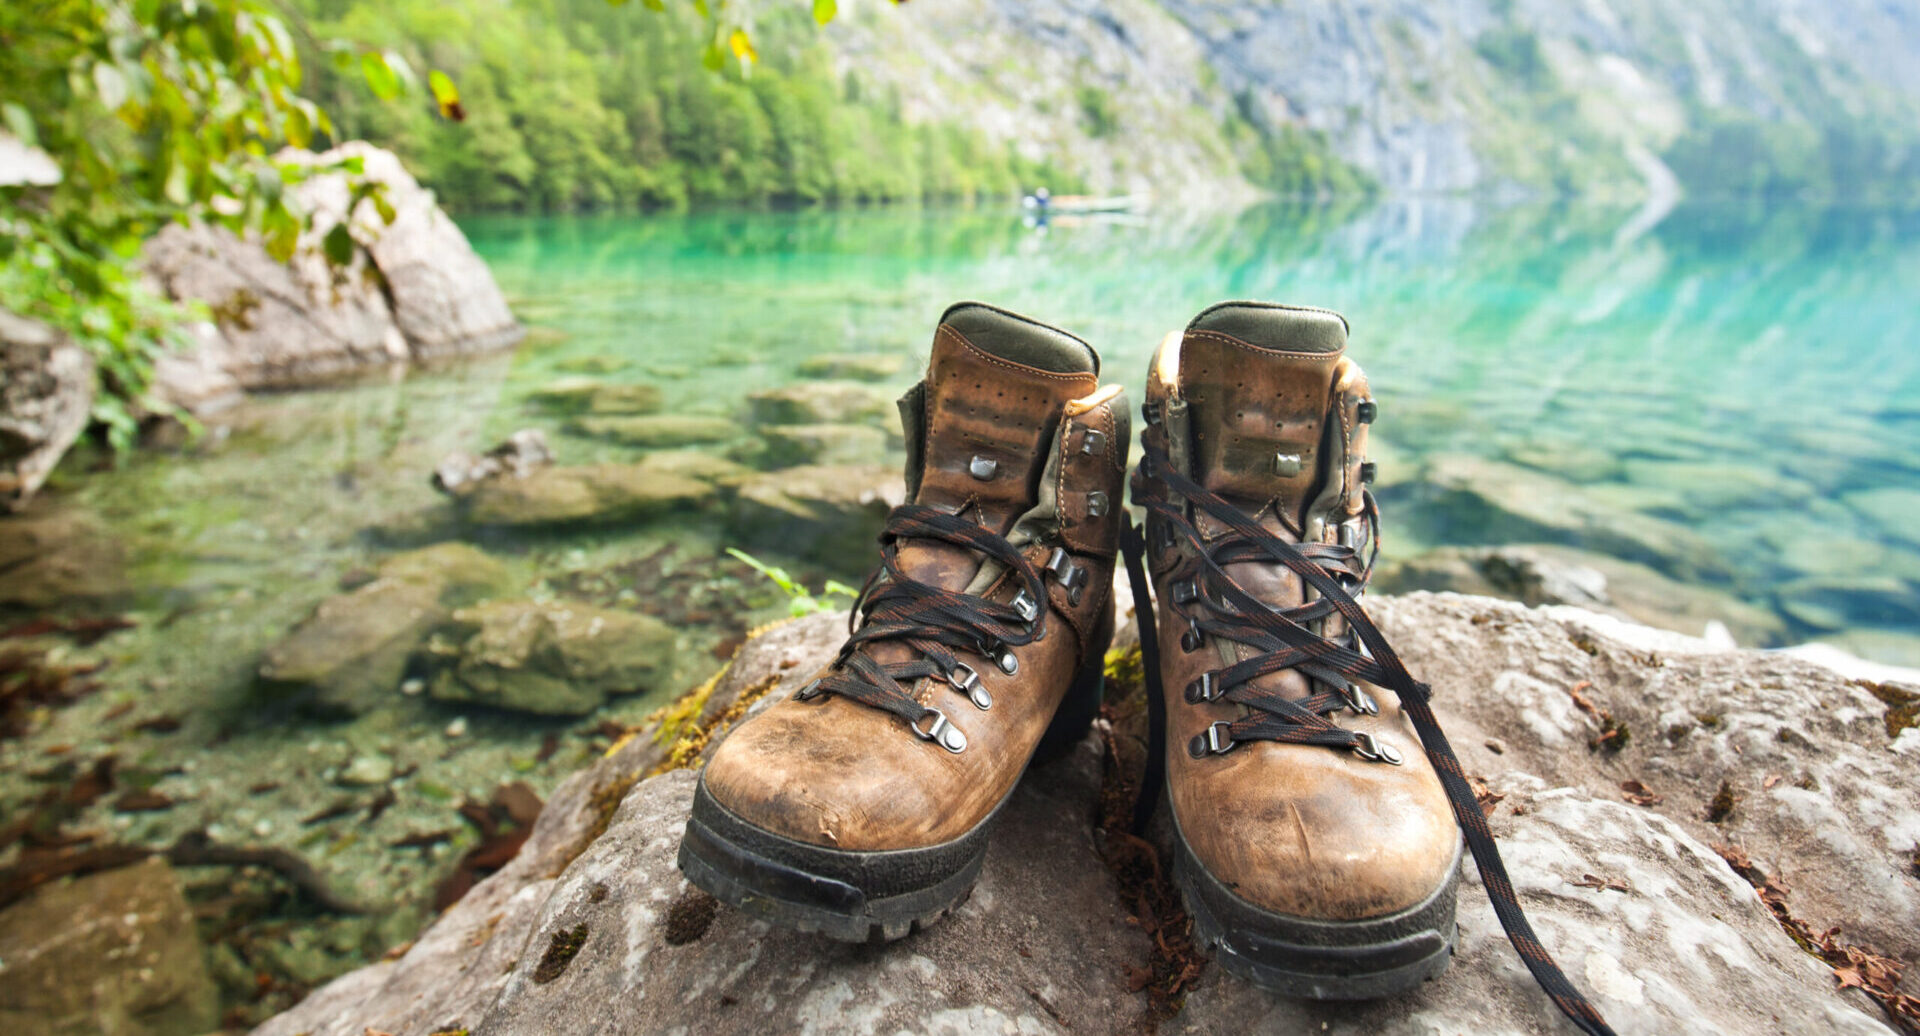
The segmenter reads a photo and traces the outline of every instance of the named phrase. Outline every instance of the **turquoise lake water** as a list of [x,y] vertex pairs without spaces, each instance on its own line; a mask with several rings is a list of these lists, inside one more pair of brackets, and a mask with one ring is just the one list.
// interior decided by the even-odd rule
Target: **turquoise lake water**
[[802,359],[831,352],[899,354],[910,382],[943,306],[978,297],[1058,324],[1087,338],[1103,355],[1106,376],[1139,391],[1148,355],[1161,335],[1220,298],[1258,298],[1332,307],[1353,323],[1351,352],[1369,371],[1383,411],[1375,430],[1390,557],[1412,557],[1428,547],[1526,541],[1561,543],[1646,564],[1671,578],[1724,591],[1779,617],[1768,643],[1824,638],[1888,662],[1920,661],[1920,475],[1920,220],[1911,214],[1739,204],[1685,206],[1666,214],[1566,206],[1495,209],[1464,200],[1390,202],[1357,210],[1266,206],[1235,215],[1061,221],[1036,229],[1004,210],[717,214],[625,219],[469,219],[464,225],[527,321],[568,335],[561,345],[522,351],[513,379],[533,381],[567,357],[603,353],[630,357],[687,412],[733,413],[744,393],[793,381]]

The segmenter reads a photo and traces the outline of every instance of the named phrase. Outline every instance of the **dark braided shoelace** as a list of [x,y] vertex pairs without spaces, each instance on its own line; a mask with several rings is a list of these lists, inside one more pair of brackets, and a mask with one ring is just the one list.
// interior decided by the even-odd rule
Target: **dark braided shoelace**
[[[910,686],[926,676],[944,679],[984,711],[993,704],[976,671],[956,655],[955,648],[988,657],[1006,674],[1017,672],[1018,661],[1008,648],[1034,642],[1045,635],[1046,594],[1038,569],[1007,539],[973,522],[933,507],[908,503],[890,511],[882,536],[882,567],[869,576],[850,618],[850,635],[829,672],[794,695],[803,700],[831,693],[901,716],[916,734],[956,753],[966,748],[966,737],[940,709],[921,704],[911,693]],[[1003,603],[918,581],[902,570],[897,559],[902,540],[941,540],[974,552],[1008,569],[1022,589],[1012,602]],[[921,656],[911,661],[879,663],[864,649],[885,641],[902,641]]]
[[[1176,501],[1150,499],[1136,490],[1135,500],[1196,548],[1199,562],[1192,573],[1174,573],[1193,591],[1189,600],[1205,618],[1182,612],[1199,635],[1218,636],[1252,646],[1263,654],[1205,674],[1186,690],[1188,701],[1225,700],[1250,706],[1250,714],[1230,723],[1216,723],[1189,748],[1196,756],[1227,751],[1238,741],[1265,740],[1345,748],[1377,761],[1399,763],[1397,755],[1365,734],[1341,728],[1326,717],[1341,710],[1374,711],[1374,705],[1352,681],[1363,680],[1397,693],[1441,781],[1504,931],[1541,988],[1575,1025],[1592,1036],[1613,1036],[1602,1016],[1555,963],[1528,923],[1476,797],[1430,706],[1431,688],[1414,679],[1353,596],[1364,585],[1372,560],[1363,567],[1353,546],[1286,543],[1229,503],[1175,470],[1163,452],[1148,448],[1135,478],[1161,479],[1169,491],[1228,528],[1231,532],[1206,545]],[[1136,601],[1150,702],[1148,769],[1135,815],[1136,827],[1143,829],[1164,782],[1165,721],[1156,624],[1143,562],[1145,544],[1139,529],[1129,524],[1122,544]],[[1317,600],[1279,611],[1257,600],[1226,572],[1225,565],[1253,561],[1281,564],[1319,594]],[[1295,701],[1250,686],[1250,680],[1291,667],[1327,688]],[[1338,640],[1322,637],[1304,624],[1336,615],[1344,618],[1348,632]],[[1367,518],[1377,525],[1377,512],[1367,496]]]

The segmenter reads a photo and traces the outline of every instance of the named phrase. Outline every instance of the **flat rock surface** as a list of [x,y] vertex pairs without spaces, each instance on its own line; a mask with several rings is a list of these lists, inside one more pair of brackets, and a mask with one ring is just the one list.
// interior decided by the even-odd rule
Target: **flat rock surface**
[[[1488,777],[1493,823],[1525,906],[1545,943],[1621,1032],[1888,1032],[1884,1014],[1858,990],[1839,990],[1830,967],[1799,949],[1714,843],[1743,845],[1757,867],[1791,885],[1790,908],[1811,923],[1911,963],[1920,880],[1901,869],[1916,830],[1913,760],[1920,732],[1889,738],[1880,699],[1823,668],[1783,656],[1736,651],[1572,608],[1532,609],[1483,598],[1418,594],[1373,602],[1382,624],[1413,668],[1436,687],[1441,714],[1469,772]],[[1068,757],[1032,771],[1009,802],[975,894],[943,924],[885,947],[848,947],[765,927],[692,891],[672,864],[695,778],[688,768],[641,780],[669,755],[663,744],[638,736],[558,789],[521,855],[444,914],[403,956],[345,976],[256,1031],[264,1036],[362,1036],[367,1029],[409,1036],[462,1027],[475,1033],[698,1032],[1139,1032],[1148,1006],[1128,980],[1148,963],[1148,944],[1100,857],[1093,821],[1102,783],[1101,728]],[[1451,971],[1412,995],[1369,1004],[1316,1004],[1269,997],[1207,966],[1163,1031],[1570,1033],[1504,940],[1471,869],[1460,896],[1460,948]],[[840,643],[842,616],[820,615],[783,625],[749,641],[707,696],[688,699],[669,721],[686,734],[672,758],[692,765],[727,723],[803,681]],[[1578,701],[1625,723],[1633,735],[1616,753],[1588,747],[1603,722]],[[1739,788],[1734,809],[1716,822],[1704,818],[1722,780]],[[1619,783],[1636,778],[1660,794],[1654,806],[1628,803]]]

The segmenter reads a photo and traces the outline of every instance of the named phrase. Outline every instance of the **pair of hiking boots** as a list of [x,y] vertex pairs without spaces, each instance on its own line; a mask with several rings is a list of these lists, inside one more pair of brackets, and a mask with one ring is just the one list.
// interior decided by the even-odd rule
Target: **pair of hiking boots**
[[1347,322],[1328,310],[1235,301],[1211,307],[1161,343],[1148,370],[1141,457],[1130,488],[1147,521],[1136,530],[1122,508],[1132,413],[1120,387],[1100,385],[1097,353],[1078,337],[987,305],[962,302],[942,316],[925,379],[902,398],[909,502],[891,511],[881,538],[881,562],[855,604],[851,634],[832,665],[731,732],[715,749],[700,780],[678,861],[692,883],[757,918],[846,941],[893,940],[940,918],[964,899],[979,876],[992,823],[1031,760],[1066,750],[1083,737],[1101,702],[1105,656],[1115,628],[1114,570],[1123,553],[1130,568],[1150,692],[1153,736],[1137,822],[1141,827],[1165,788],[1175,847],[1174,874],[1203,945],[1227,971],[1285,996],[1364,1000],[1404,992],[1445,970],[1452,956],[1463,835],[1513,943],[1557,1005],[1587,1032],[1607,1031],[1599,1015],[1558,971],[1525,923],[1471,789],[1427,706],[1428,688],[1412,679],[1358,604],[1378,541],[1366,433],[1377,412],[1363,371],[1345,355]]

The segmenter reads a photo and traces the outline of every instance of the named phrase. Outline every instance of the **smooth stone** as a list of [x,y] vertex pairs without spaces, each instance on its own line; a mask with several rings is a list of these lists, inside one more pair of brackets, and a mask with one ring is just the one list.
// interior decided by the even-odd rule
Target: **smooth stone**
[[862,424],[889,419],[897,423],[895,403],[886,392],[861,382],[825,380],[801,382],[753,393],[748,398],[753,423],[765,425]]
[[1909,581],[1886,575],[1816,575],[1788,582],[1775,589],[1783,608],[1803,610],[1811,615],[1826,613],[1840,620],[1832,625],[1808,624],[1827,629],[1837,629],[1848,626],[1920,627],[1920,587]]
[[97,365],[92,354],[49,325],[0,309],[0,504],[16,508],[39,489],[60,459],[88,425],[94,395]]
[[91,517],[62,510],[39,515],[0,517],[0,603],[38,610],[73,604],[98,605],[119,601],[131,591],[126,574],[128,551],[127,544],[107,534]]
[[120,1036],[196,1036],[219,1028],[219,1000],[178,875],[162,859],[150,858],[139,863],[41,887],[0,913],[0,1032],[30,1036],[37,1034],[111,1033]]
[[1694,507],[1706,510],[1730,509],[1759,503],[1774,507],[1806,501],[1814,496],[1814,487],[1809,483],[1772,469],[1727,462],[1691,462],[1661,461],[1635,458],[1624,461],[1625,480],[1631,484],[1662,489],[1679,495]]
[[1874,522],[1888,534],[1913,543],[1920,543],[1920,490],[1885,486],[1843,494],[1841,499],[1846,505]]
[[665,396],[658,386],[641,383],[609,383],[595,377],[570,377],[551,382],[528,395],[530,401],[552,412],[568,414],[619,415],[653,414],[662,408]]
[[429,691],[434,698],[549,715],[583,715],[599,707],[609,696],[655,688],[671,673],[675,652],[675,632],[659,620],[636,613],[601,609],[570,602],[494,601],[457,612],[438,635],[460,643],[457,663],[436,676]]
[[608,440],[627,445],[648,448],[664,448],[725,441],[739,436],[742,428],[733,421],[725,418],[682,415],[582,417],[567,422],[562,429],[569,434]]
[[605,374],[617,372],[629,366],[629,360],[620,356],[609,354],[591,354],[561,360],[554,365],[556,369],[572,373],[587,374]]
[[675,476],[713,483],[721,483],[749,474],[751,469],[727,458],[698,450],[664,450],[647,453],[637,464],[640,469],[651,474]]
[[889,511],[905,499],[904,481],[897,469],[875,466],[810,465],[759,474],[738,482],[730,532],[748,549],[773,550],[789,556],[815,559],[852,574],[870,567],[878,558],[877,539]]
[[385,756],[375,755],[356,756],[340,774],[337,783],[355,787],[369,787],[385,784],[393,778],[395,771],[393,761]]
[[832,354],[809,358],[800,364],[798,371],[803,377],[868,382],[883,382],[897,375],[905,367],[905,358],[897,354]]
[[531,526],[625,521],[675,510],[694,508],[716,497],[712,484],[681,475],[648,469],[644,465],[603,464],[587,466],[543,468],[523,478],[492,479],[479,485],[463,500],[465,519],[477,525]]
[[389,700],[401,683],[409,656],[423,639],[455,610],[507,589],[512,579],[506,567],[476,548],[462,543],[446,543],[391,557],[379,567],[376,579],[347,593],[331,596],[266,652],[258,672],[262,683],[284,694],[311,692],[315,703],[329,710],[361,713]]
[[812,424],[808,425],[770,425],[759,428],[759,434],[766,444],[765,462],[771,467],[790,467],[805,464],[868,464],[880,461],[885,455],[886,437],[881,430],[870,425]]
[[477,484],[493,478],[505,476],[522,478],[539,468],[551,465],[555,459],[542,431],[528,427],[514,432],[504,441],[479,457],[460,451],[450,454],[437,465],[432,478],[433,487],[451,495],[458,496],[470,491]]

